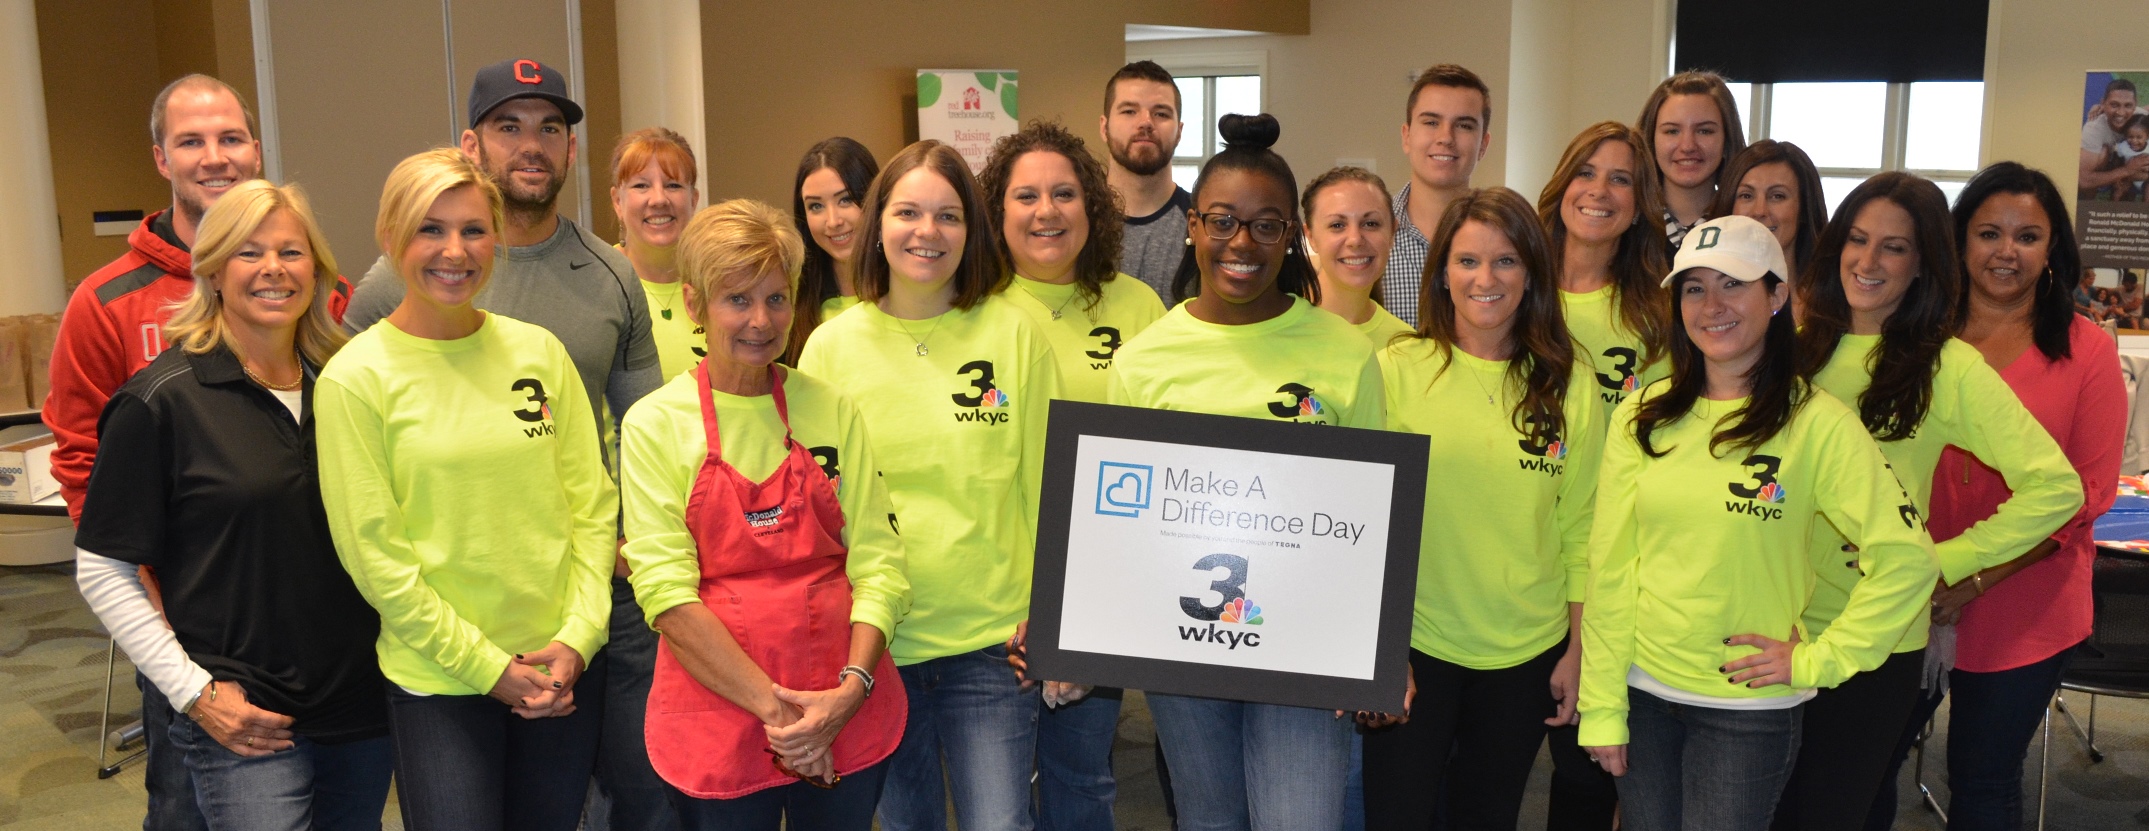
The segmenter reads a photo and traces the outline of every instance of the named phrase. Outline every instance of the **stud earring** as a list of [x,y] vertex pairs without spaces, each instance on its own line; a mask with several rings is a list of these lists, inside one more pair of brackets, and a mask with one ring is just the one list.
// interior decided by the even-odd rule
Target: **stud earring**
[[1184,239],[1183,244],[1191,246],[1192,242],[1191,237],[1189,236]]

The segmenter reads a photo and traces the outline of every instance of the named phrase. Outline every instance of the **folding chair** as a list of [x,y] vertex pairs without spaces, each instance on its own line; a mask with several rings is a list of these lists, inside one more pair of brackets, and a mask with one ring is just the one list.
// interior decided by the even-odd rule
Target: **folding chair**
[[[2093,566],[2094,623],[2092,635],[2070,660],[2043,721],[2038,806],[2038,829],[2044,829],[2049,774],[2052,710],[2057,710],[2086,746],[2092,764],[2102,763],[2104,756],[2095,745],[2095,708],[2097,695],[2149,700],[2149,555],[2099,548]],[[2090,696],[2086,730],[2075,718],[2061,697],[2069,690]]]

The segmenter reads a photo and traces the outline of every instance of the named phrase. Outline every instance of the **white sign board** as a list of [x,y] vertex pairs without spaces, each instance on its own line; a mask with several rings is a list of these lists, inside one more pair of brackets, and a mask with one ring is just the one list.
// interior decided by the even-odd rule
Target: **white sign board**
[[917,70],[917,89],[919,138],[937,140],[950,145],[962,155],[974,173],[982,168],[996,139],[1019,131],[1018,73],[1012,70]]

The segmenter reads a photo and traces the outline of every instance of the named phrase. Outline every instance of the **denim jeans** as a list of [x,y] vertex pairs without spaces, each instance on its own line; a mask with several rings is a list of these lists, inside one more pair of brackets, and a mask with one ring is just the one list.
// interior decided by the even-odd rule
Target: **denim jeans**
[[1038,796],[1038,826],[1041,831],[1112,831],[1115,827],[1113,810],[1116,792],[1111,756],[1124,690],[1100,686],[1075,703],[1041,710],[1037,734]]
[[[2022,781],[2026,754],[2074,648],[2070,647],[2052,656],[2021,667],[1989,673],[1952,670],[1949,677],[1950,718],[1947,731],[1947,778],[1950,794],[1948,817],[1953,831],[1985,831],[1990,828],[2014,831],[2023,827]],[[1898,797],[1896,784],[1901,766],[1917,736],[1943,700],[1943,695],[1922,695],[1908,721],[1884,785],[1868,813],[1865,828],[1886,830],[1894,824]]]
[[193,779],[199,805],[209,828],[254,831],[379,831],[392,773],[391,741],[385,736],[336,744],[320,744],[301,736],[294,739],[294,748],[267,756],[243,757],[224,747],[195,722],[181,717],[172,721],[169,733],[172,747],[182,755]]
[[874,813],[890,763],[884,762],[842,777],[836,788],[824,789],[799,781],[731,799],[698,799],[666,786],[680,826],[690,831],[870,831]]
[[1351,734],[1348,755],[1348,768],[1346,777],[1342,831],[1365,831],[1366,825],[1363,774],[1363,732],[1354,728]]
[[1006,659],[1005,646],[995,645],[972,652],[932,659],[899,668],[910,708],[902,741],[892,756],[877,812],[882,831],[943,831],[948,827],[947,806],[951,795],[960,828],[1027,831],[1035,827],[1031,791],[1041,697],[1036,689],[1022,690]]
[[197,803],[192,781],[181,751],[170,745],[170,730],[175,721],[183,721],[165,695],[138,670],[135,674],[136,685],[141,692],[145,750],[144,769],[144,784],[147,795],[147,808],[143,823],[143,831],[206,831],[207,824]]
[[1368,733],[1364,738],[1366,827],[1375,831],[1400,831],[1439,827],[1468,831],[1515,828],[1532,766],[1557,705],[1547,688],[1551,674],[1567,647],[1565,640],[1516,666],[1490,670],[1470,669],[1414,649],[1408,655],[1418,689],[1409,722]]
[[1329,710],[1150,693],[1146,697],[1171,769],[1179,831],[1295,831],[1342,827],[1352,719],[1337,717]]
[[595,771],[595,794],[589,805],[586,831],[676,831],[680,826],[670,798],[671,789],[653,771],[645,744],[644,728],[657,648],[657,636],[649,627],[627,580],[615,576],[612,581],[612,609],[609,641],[603,652],[609,656],[607,700]]
[[592,771],[606,702],[608,658],[601,649],[574,688],[575,712],[560,718],[523,719],[507,706],[484,695],[414,695],[392,687],[388,693],[399,802],[406,830],[416,831],[573,831],[579,823]]
[[1803,706],[1771,710],[1737,710],[1703,707],[1669,701],[1630,687],[1628,772],[1617,779],[1623,828],[1632,831],[1758,831],[1767,827],[1799,751]]
[[1884,786],[1898,738],[1918,699],[1924,663],[1924,649],[1893,654],[1873,671],[1858,673],[1835,688],[1823,690],[1803,706],[1801,757],[1784,789],[1772,827],[1778,831],[1839,831],[1861,827],[1877,792],[1893,790]]

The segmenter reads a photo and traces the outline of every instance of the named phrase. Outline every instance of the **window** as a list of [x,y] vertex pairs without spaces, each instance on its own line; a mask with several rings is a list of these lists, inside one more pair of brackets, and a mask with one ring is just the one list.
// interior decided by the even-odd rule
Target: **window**
[[1728,84],[1744,115],[1748,142],[1769,138],[1798,144],[1819,169],[1830,215],[1850,190],[1869,177],[1886,170],[1906,170],[1935,182],[1951,203],[1977,169],[1981,142],[1983,84],[1975,82],[1860,82]]
[[1174,78],[1181,92],[1184,129],[1172,163],[1173,179],[1180,187],[1191,190],[1201,166],[1222,149],[1224,143],[1216,128],[1218,120],[1227,113],[1255,114],[1263,112],[1263,80],[1261,74],[1248,72],[1220,72],[1212,74],[1181,74],[1175,70]]

